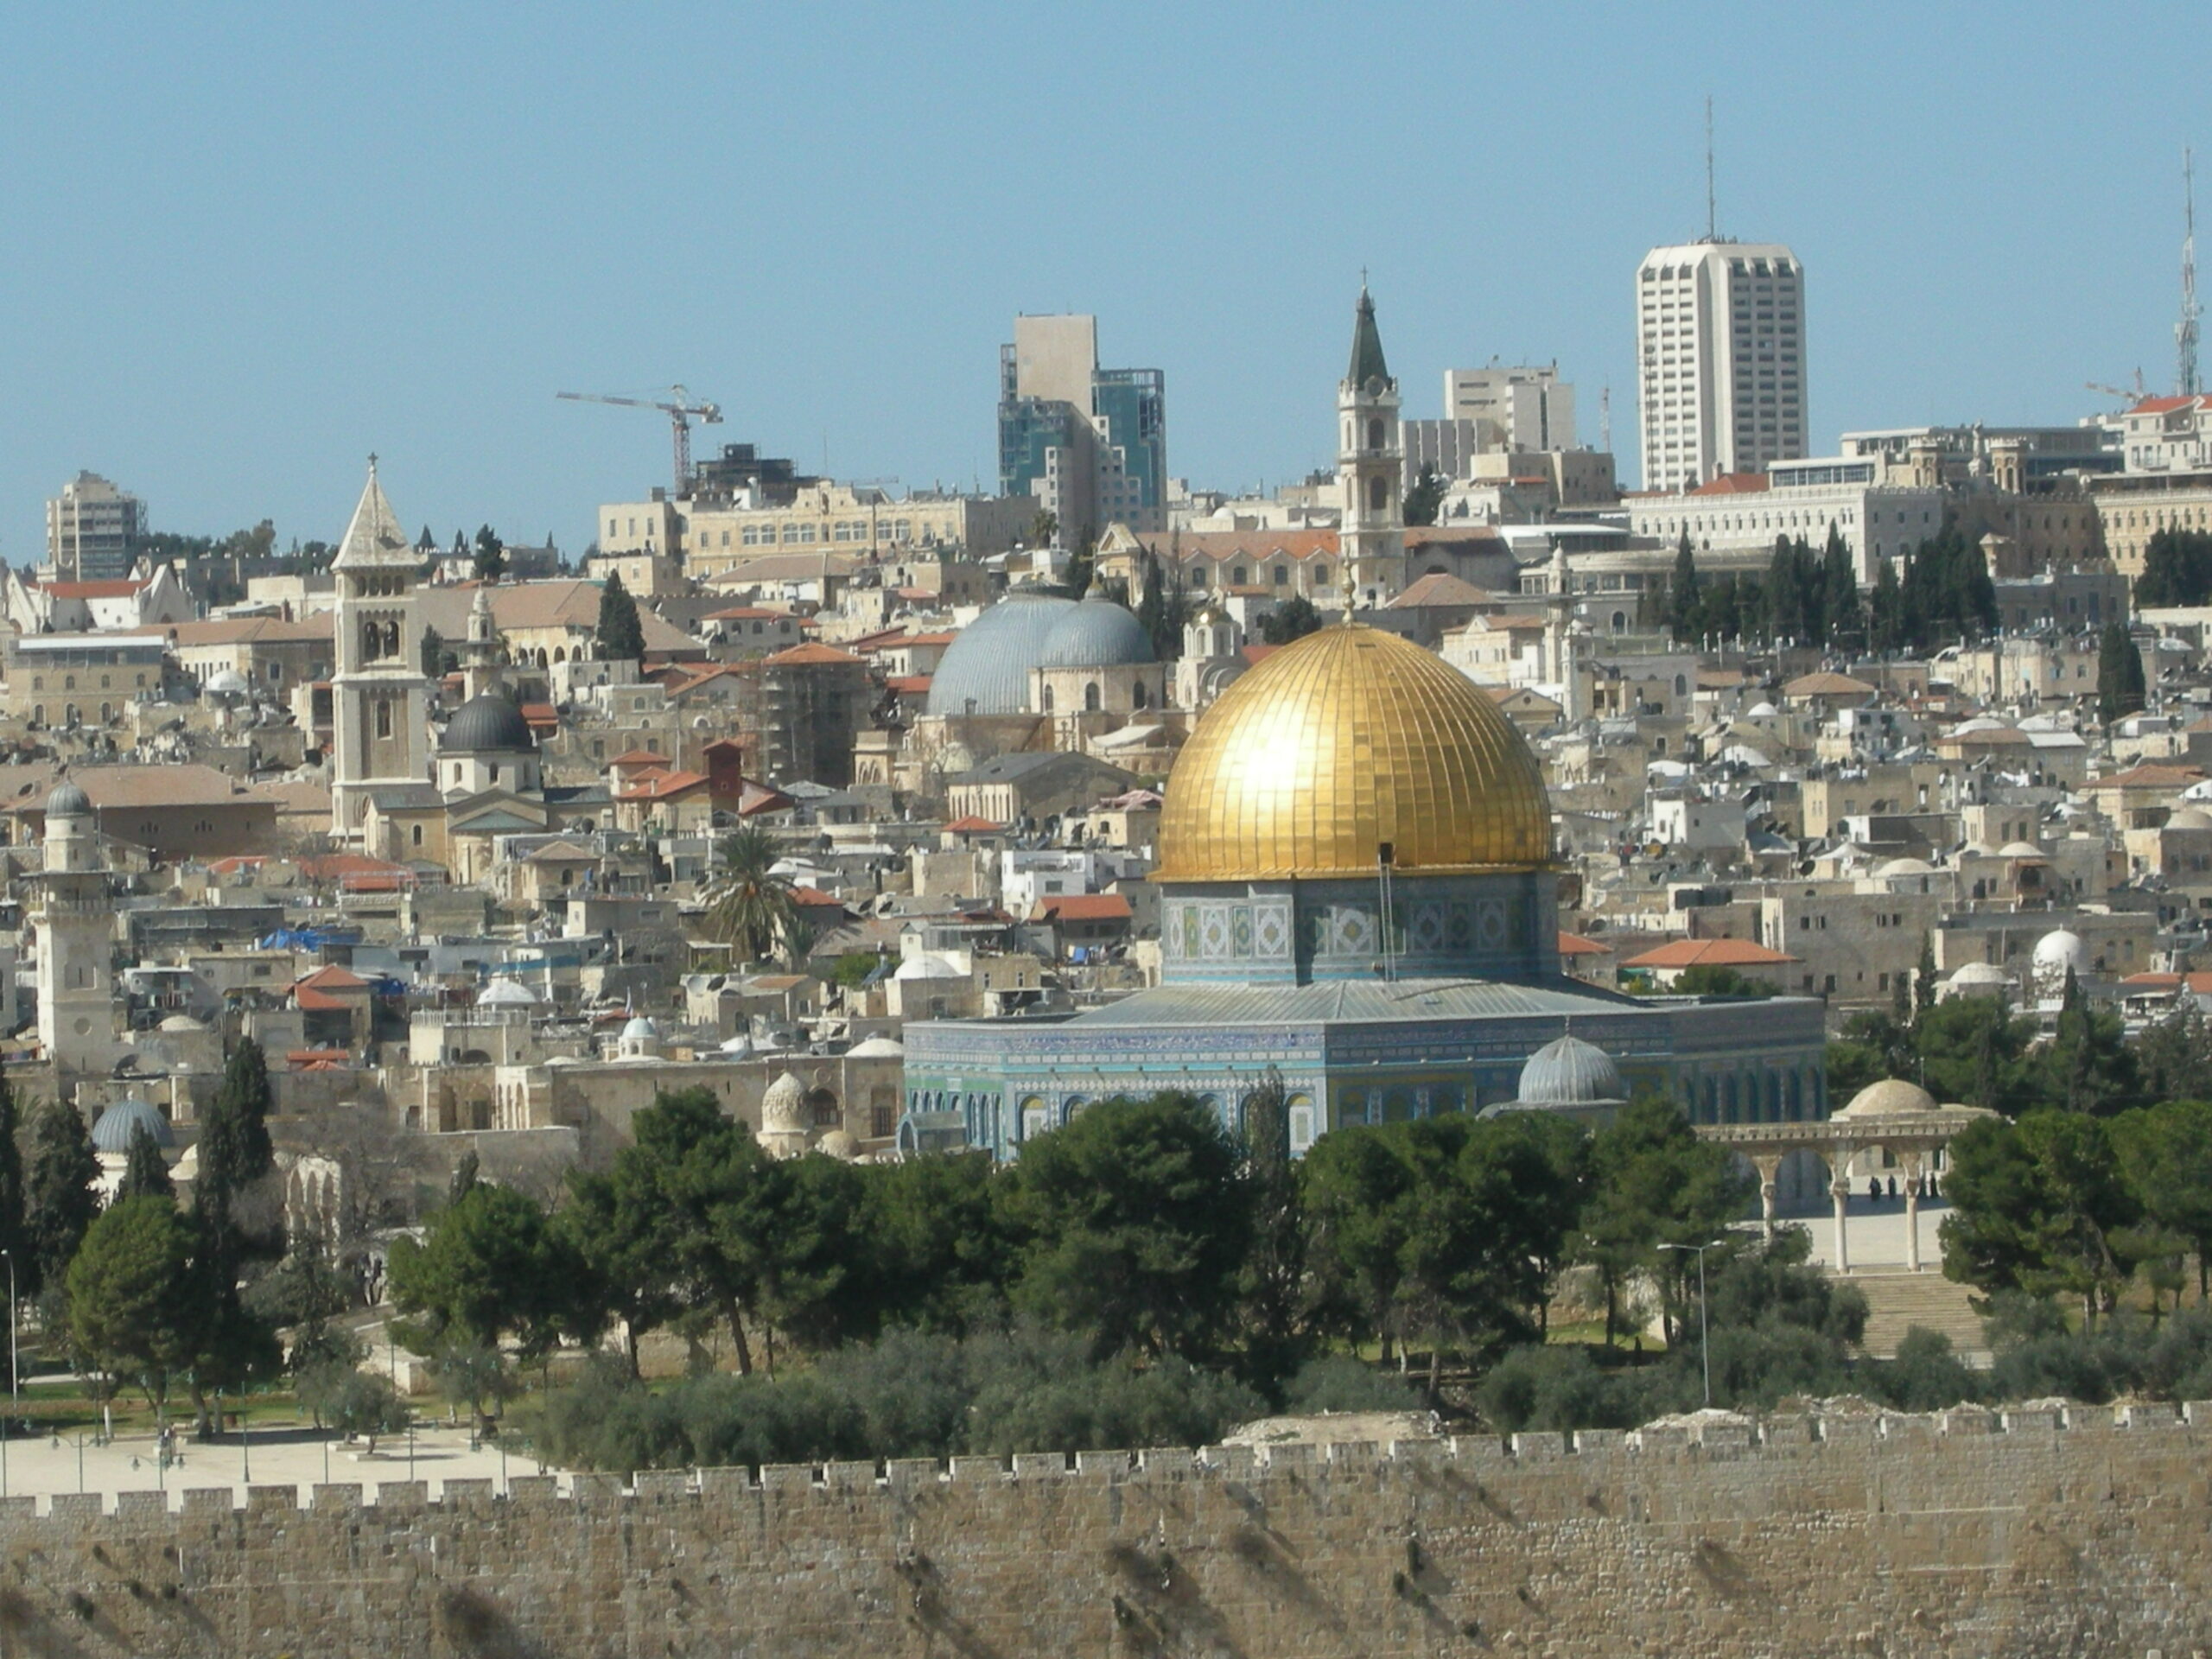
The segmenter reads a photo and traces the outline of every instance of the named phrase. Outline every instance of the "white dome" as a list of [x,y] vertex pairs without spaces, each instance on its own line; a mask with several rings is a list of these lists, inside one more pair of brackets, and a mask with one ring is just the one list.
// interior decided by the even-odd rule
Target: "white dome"
[[877,1036],[867,1039],[848,1050],[846,1058],[904,1058],[903,1044],[887,1037]]
[[969,976],[944,956],[928,952],[919,952],[903,961],[893,975],[894,979],[904,982],[929,979],[965,979]]
[[536,1007],[540,1000],[530,988],[516,980],[502,978],[494,982],[479,998],[478,1007]]
[[1746,718],[1773,718],[1778,716],[1779,711],[1770,702],[1762,701],[1751,708],[1746,713]]
[[792,1071],[785,1071],[767,1087],[762,1100],[762,1130],[764,1135],[787,1135],[805,1134],[806,1107],[804,1085]]
[[2031,843],[2022,841],[2015,841],[2005,844],[1999,849],[1997,855],[2005,858],[2039,858],[2043,856],[2040,849]]
[[1883,879],[1935,874],[1934,867],[1924,861],[1910,857],[1900,857],[1885,861],[1873,871],[1873,875],[1878,879]]
[[633,1015],[624,1026],[620,1033],[620,1040],[626,1043],[635,1041],[652,1041],[659,1036],[657,1028],[650,1019],[643,1015]]
[[158,1028],[162,1032],[178,1033],[197,1033],[207,1030],[207,1027],[188,1014],[179,1013],[168,1017],[160,1022]]
[[233,669],[225,669],[217,671],[206,681],[203,688],[207,692],[222,695],[243,695],[250,690],[250,684],[244,676]]
[[1984,986],[2009,988],[2012,982],[2010,976],[2001,967],[1986,963],[1970,963],[1963,965],[1953,973],[1945,982],[1953,987]]
[[855,1160],[859,1154],[859,1144],[850,1134],[842,1129],[834,1129],[823,1135],[816,1146],[817,1150],[830,1156],[849,1162]]
[[2061,928],[2046,934],[2037,943],[2032,954],[2032,963],[2037,969],[2061,972],[2071,967],[2078,976],[2088,971],[2089,965],[2088,953],[2082,939],[2071,931]]
[[2212,815],[2198,806],[2183,807],[2173,812],[2167,820],[2166,828],[2198,830],[2212,829]]
[[719,1045],[718,1052],[729,1058],[742,1058],[753,1053],[753,1044],[749,1036],[743,1034],[738,1034]]
[[1937,1109],[1937,1102],[1925,1090],[1906,1080],[1887,1079],[1869,1085],[1859,1091],[1836,1116],[1842,1118],[1859,1118],[1929,1112]]

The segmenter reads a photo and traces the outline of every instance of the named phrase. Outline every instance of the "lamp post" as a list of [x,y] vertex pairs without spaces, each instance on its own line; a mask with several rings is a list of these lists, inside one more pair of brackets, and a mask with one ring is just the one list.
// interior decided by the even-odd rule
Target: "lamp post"
[[1662,1250],[1694,1253],[1697,1256],[1700,1287],[1700,1343],[1703,1378],[1704,1406],[1709,1409],[1713,1402],[1712,1393],[1705,1262],[1706,1252],[1723,1241],[1716,1240],[1696,1245],[1662,1243],[1658,1247]]

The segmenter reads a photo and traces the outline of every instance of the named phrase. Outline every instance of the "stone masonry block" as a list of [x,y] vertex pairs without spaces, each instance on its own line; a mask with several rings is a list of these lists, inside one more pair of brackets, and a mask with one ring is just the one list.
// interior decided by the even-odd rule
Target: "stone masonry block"
[[2181,1409],[2185,1421],[2193,1428],[2212,1425],[2212,1402],[2203,1401],[2183,1402]]
[[[318,1511],[356,1511],[363,1507],[363,1488],[360,1483],[346,1483],[319,1484],[312,1488],[311,1502],[313,1509]],[[551,1478],[546,1478],[550,1485]]]
[[888,1484],[893,1491],[909,1491],[938,1485],[942,1472],[940,1464],[934,1459],[902,1459],[888,1460],[886,1465]]
[[2178,1424],[2176,1408],[2170,1403],[2138,1402],[2120,1405],[2114,1409],[2113,1416],[2115,1427],[2134,1429],[2151,1429],[2173,1427]]
[[[559,1500],[558,1480],[556,1476],[512,1476],[507,1484],[508,1499],[518,1507],[537,1508],[550,1505]],[[318,1488],[318,1498],[323,1491],[340,1489]],[[358,1503],[359,1488],[353,1488]]]
[[118,1520],[138,1525],[158,1522],[166,1522],[168,1514],[167,1495],[163,1491],[126,1491],[117,1494],[116,1516]]
[[1968,1403],[1953,1407],[1939,1414],[1938,1421],[1942,1432],[1948,1435],[1986,1434],[1995,1432],[1998,1425],[1994,1414],[1984,1408]]
[[1554,1431],[1516,1433],[1510,1438],[1513,1457],[1519,1461],[1544,1461],[1559,1458],[1566,1454],[1566,1442],[1561,1433]]
[[1586,1429],[1575,1431],[1573,1436],[1573,1448],[1577,1455],[1615,1455],[1625,1451],[1627,1443],[1627,1431],[1614,1429]]
[[56,1523],[79,1528],[97,1522],[103,1517],[103,1495],[96,1493],[54,1494],[49,1501],[49,1519]]
[[195,1488],[188,1490],[183,1493],[182,1513],[188,1518],[217,1516],[228,1516],[234,1510],[233,1491],[227,1486],[218,1488]]
[[689,1498],[693,1490],[689,1470],[639,1471],[633,1478],[636,1495],[640,1501],[663,1503]]
[[429,1502],[428,1482],[424,1480],[378,1483],[376,1495],[376,1508],[388,1513],[414,1513],[426,1510]]
[[292,1484],[255,1484],[247,1488],[246,1506],[249,1513],[264,1513],[296,1510],[298,1507],[298,1488]]
[[747,1466],[702,1469],[698,1475],[702,1497],[710,1503],[727,1504],[748,1495],[755,1489],[753,1473]]
[[490,1478],[450,1478],[442,1483],[441,1503],[448,1510],[472,1515],[480,1515],[488,1511],[494,1501],[494,1482]]
[[1131,1454],[1126,1450],[1103,1450],[1096,1452],[1080,1452],[1076,1454],[1075,1473],[1079,1477],[1092,1479],[1119,1479],[1126,1478],[1132,1469]]
[[2055,1434],[2061,1427],[2061,1412],[2054,1407],[2024,1407],[2006,1410],[2000,1415],[2004,1428],[2008,1434]]
[[1859,1445],[1872,1440],[1878,1433],[1878,1418],[1872,1414],[1846,1413],[1822,1415],[1815,1420],[1820,1439],[1823,1443]]
[[950,1461],[950,1479],[956,1484],[978,1484],[994,1482],[1002,1478],[1006,1472],[1005,1464],[999,1457],[986,1455],[963,1455],[952,1457]]
[[815,1471],[810,1464],[792,1465],[766,1465],[760,1469],[760,1484],[763,1491],[792,1495],[803,1495],[812,1491]]
[[824,1484],[830,1491],[848,1493],[874,1491],[877,1484],[877,1468],[874,1460],[830,1461],[823,1469]]
[[1066,1457],[1061,1452],[1015,1453],[1013,1458],[1013,1474],[1017,1480],[1057,1479],[1068,1473]]

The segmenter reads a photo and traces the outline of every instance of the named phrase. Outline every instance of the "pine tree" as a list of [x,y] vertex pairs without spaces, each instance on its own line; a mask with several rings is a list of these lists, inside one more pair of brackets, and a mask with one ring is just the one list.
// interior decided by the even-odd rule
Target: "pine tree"
[[1932,944],[1932,933],[1924,935],[1922,950],[1913,979],[1913,1014],[1916,1020],[1935,1004],[1936,969]]
[[623,586],[619,571],[610,571],[602,594],[595,638],[595,648],[601,661],[641,661],[645,651],[643,632],[636,602]]
[[1825,638],[1833,644],[1863,637],[1863,611],[1853,556],[1837,526],[1831,522],[1822,557],[1821,582]]
[[1886,654],[1904,649],[1905,640],[1904,599],[1893,560],[1880,558],[1876,577],[1866,607],[1869,648],[1878,654]]
[[115,1193],[118,1201],[136,1197],[156,1196],[174,1198],[175,1185],[157,1141],[143,1123],[136,1124],[129,1144],[125,1167]]
[[47,1102],[34,1122],[26,1199],[26,1229],[32,1287],[60,1287],[69,1264],[100,1208],[96,1188],[101,1172],[82,1116],[65,1100]]

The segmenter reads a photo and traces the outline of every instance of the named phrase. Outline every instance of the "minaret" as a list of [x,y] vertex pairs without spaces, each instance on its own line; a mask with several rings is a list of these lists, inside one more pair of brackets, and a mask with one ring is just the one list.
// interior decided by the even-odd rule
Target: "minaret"
[[420,558],[380,488],[372,454],[366,485],[332,567],[337,579],[335,675],[333,681],[334,740],[331,767],[334,839],[358,842],[368,795],[372,789],[427,782],[426,755],[427,683],[419,671],[419,636],[414,625],[412,589]]
[[1388,371],[1370,297],[1363,281],[1347,375],[1339,385],[1339,481],[1344,501],[1340,531],[1340,555],[1360,601],[1371,606],[1393,597],[1402,588],[1404,566],[1403,467],[1398,385]]
[[61,1074],[105,1070],[111,1064],[114,1050],[112,944],[114,914],[94,809],[83,788],[64,778],[45,803],[44,868],[37,882],[36,934],[39,951],[38,1030],[46,1056]]
[[502,683],[499,656],[499,636],[491,606],[489,583],[478,586],[471,610],[466,648],[462,660],[464,702],[500,689]]

